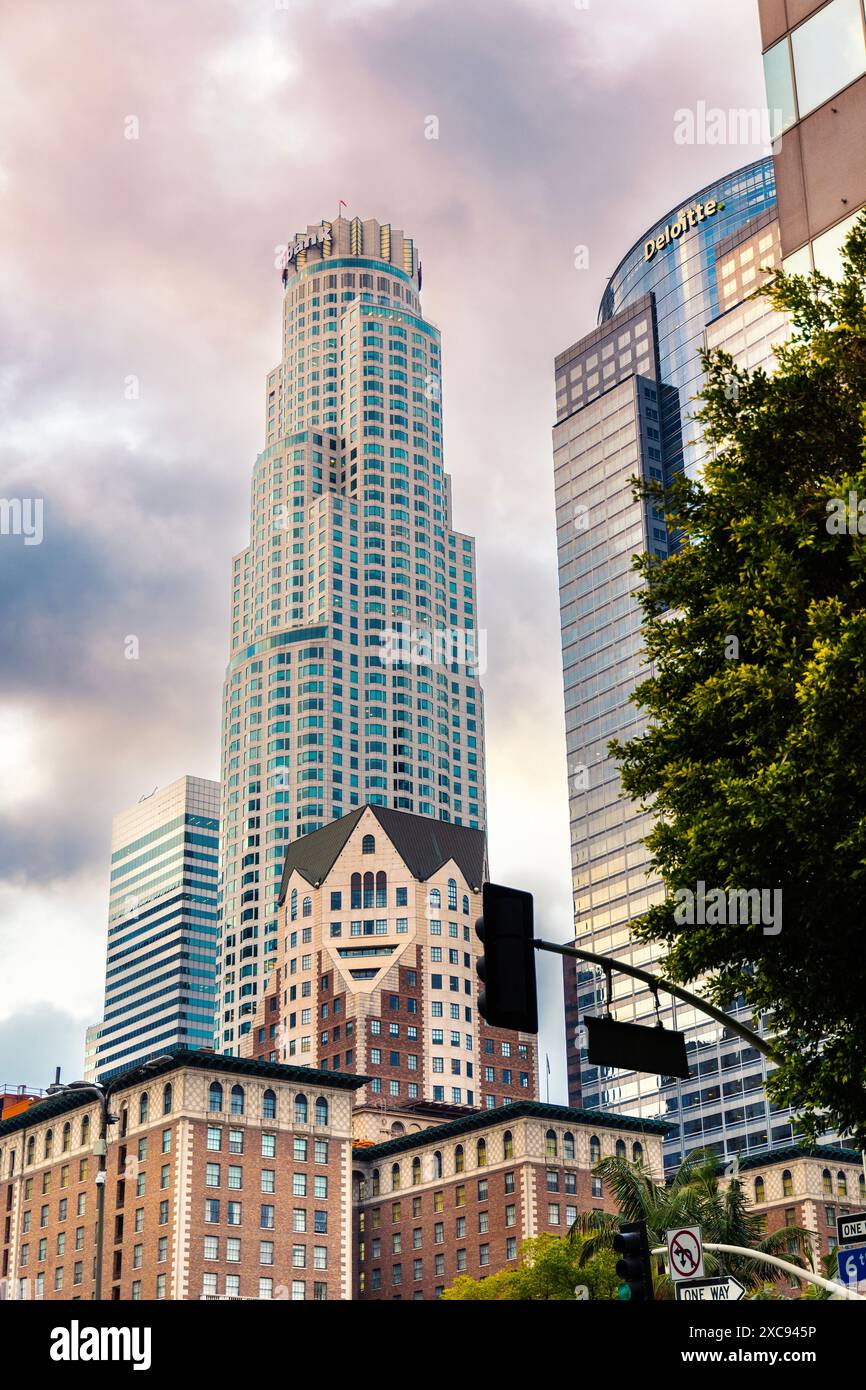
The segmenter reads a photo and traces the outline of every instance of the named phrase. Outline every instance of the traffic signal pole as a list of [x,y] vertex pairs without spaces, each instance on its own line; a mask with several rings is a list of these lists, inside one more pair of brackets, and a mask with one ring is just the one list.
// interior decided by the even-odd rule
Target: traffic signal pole
[[[781,1057],[764,1038],[734,1018],[697,995],[670,981],[612,957],[598,954],[577,948],[535,939],[533,943],[535,949],[581,960],[601,966],[609,976],[614,970],[626,974],[647,984],[656,995],[659,990],[683,1001],[726,1027],[777,1063],[781,1062]],[[612,991],[608,989],[608,1006]]]

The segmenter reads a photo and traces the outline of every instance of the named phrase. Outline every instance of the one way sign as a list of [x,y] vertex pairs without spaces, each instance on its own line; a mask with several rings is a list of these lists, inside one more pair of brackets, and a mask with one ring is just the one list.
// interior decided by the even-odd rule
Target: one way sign
[[837,1227],[838,1243],[843,1246],[855,1244],[866,1239],[866,1214],[860,1214],[837,1216]]
[[738,1301],[744,1297],[747,1289],[732,1275],[715,1278],[708,1278],[677,1282],[675,1286],[677,1301]]

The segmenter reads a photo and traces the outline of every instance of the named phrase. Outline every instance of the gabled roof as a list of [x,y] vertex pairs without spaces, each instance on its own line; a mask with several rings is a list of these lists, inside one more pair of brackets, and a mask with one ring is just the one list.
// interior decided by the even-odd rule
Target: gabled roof
[[433,818],[375,805],[365,805],[318,830],[302,837],[288,845],[280,891],[280,905],[284,902],[291,874],[296,869],[313,887],[322,884],[366,810],[372,813],[414,877],[424,882],[451,859],[455,862],[472,888],[480,888],[487,873],[486,838],[484,832]]

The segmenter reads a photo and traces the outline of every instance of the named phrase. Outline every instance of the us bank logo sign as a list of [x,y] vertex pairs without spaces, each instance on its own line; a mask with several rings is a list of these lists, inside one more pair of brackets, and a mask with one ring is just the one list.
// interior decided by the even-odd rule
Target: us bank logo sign
[[644,254],[646,263],[651,261],[657,254],[701,224],[724,210],[725,204],[714,199],[710,199],[703,203],[699,203],[686,211],[681,212],[677,220],[667,226],[659,236],[646,242]]

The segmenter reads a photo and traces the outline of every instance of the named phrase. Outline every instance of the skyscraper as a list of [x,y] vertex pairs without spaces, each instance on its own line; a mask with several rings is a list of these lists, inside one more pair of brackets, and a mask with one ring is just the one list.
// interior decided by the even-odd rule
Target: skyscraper
[[[655,948],[632,941],[629,924],[662,895],[661,883],[647,873],[649,816],[622,797],[618,769],[606,750],[610,739],[626,740],[640,732],[643,716],[628,699],[645,675],[632,555],[648,551],[664,558],[671,546],[662,514],[632,495],[633,476],[662,481],[681,469],[698,469],[704,449],[688,417],[703,374],[698,352],[711,322],[716,335],[748,332],[743,318],[723,320],[745,285],[746,265],[775,259],[773,163],[765,158],[698,192],[651,227],[624,258],[604,292],[597,328],[556,358],[557,417],[554,446],[576,942],[643,967],[655,964]],[[604,976],[593,967],[569,960],[564,966],[570,1103],[644,1116],[663,1116],[677,1126],[665,1143],[666,1163],[673,1167],[688,1150],[702,1145],[727,1154],[791,1141],[793,1130],[788,1112],[770,1114],[764,1092],[765,1058],[692,1009],[662,995],[661,1019],[686,1031],[694,1078],[687,1082],[591,1067],[576,1031],[580,1015],[599,1012],[607,1005]],[[612,1008],[621,1021],[654,1022],[656,1005],[650,991],[623,975],[615,976]],[[778,324],[761,327],[763,340]]]
[[193,1048],[211,1045],[216,962],[219,805],[219,783],[186,775],[119,814],[113,819],[104,1019],[88,1031],[86,1078],[92,1079],[161,1054],[173,1046]]
[[250,544],[232,564],[230,657],[224,685],[222,751],[221,949],[214,1044],[219,1051],[236,1052],[277,958],[277,905],[287,843],[368,802],[481,829],[485,822],[483,716],[476,620],[474,541],[452,527],[449,478],[443,469],[440,332],[420,314],[421,264],[414,242],[388,223],[342,217],[308,227],[282,253],[282,354],[265,382],[264,447],[252,471]]

